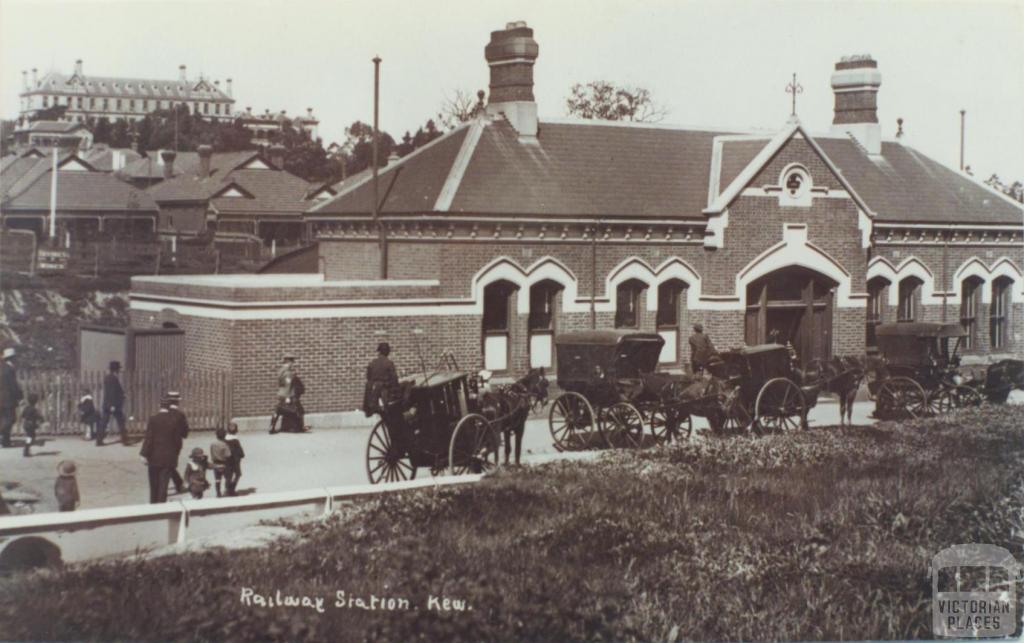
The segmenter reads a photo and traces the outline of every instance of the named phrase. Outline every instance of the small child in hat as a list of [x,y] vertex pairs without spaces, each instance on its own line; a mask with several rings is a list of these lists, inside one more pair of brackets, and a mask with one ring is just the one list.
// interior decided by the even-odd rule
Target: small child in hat
[[206,477],[206,472],[209,467],[208,459],[202,449],[197,447],[192,450],[190,458],[185,467],[185,481],[193,498],[197,499],[201,499],[205,490],[209,488],[209,483]]
[[76,470],[76,466],[74,462],[70,460],[64,460],[58,464],[58,476],[55,485],[55,494],[60,512],[75,510],[80,503],[80,498],[78,486],[75,476]]
[[37,429],[43,424],[43,416],[36,407],[39,400],[38,394],[34,393],[30,393],[27,397],[27,405],[22,414],[22,429],[26,436],[23,452],[23,456],[28,457],[31,455],[30,448],[34,443]]
[[89,389],[85,389],[77,407],[80,414],[80,422],[86,426],[86,440],[93,441],[96,430],[96,425],[100,418],[100,416],[96,408],[94,398]]
[[230,478],[232,467],[232,454],[231,449],[226,440],[227,434],[223,427],[218,427],[215,433],[216,439],[210,446],[210,452],[214,474],[214,481],[216,496],[222,498],[221,484],[223,479],[229,496],[233,494],[230,493],[231,487]]

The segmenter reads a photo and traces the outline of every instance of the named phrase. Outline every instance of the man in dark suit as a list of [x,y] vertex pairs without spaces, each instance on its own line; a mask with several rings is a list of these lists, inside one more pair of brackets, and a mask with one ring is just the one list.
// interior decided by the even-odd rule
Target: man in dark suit
[[694,375],[702,375],[705,367],[710,359],[716,352],[715,348],[710,338],[704,333],[702,324],[697,323],[693,325],[693,333],[689,339],[689,343],[691,350],[691,368]]
[[122,444],[127,446],[129,442],[127,436],[123,411],[125,400],[125,393],[118,376],[121,368],[119,361],[110,361],[109,370],[103,381],[103,411],[96,435],[96,445],[101,447],[111,418],[117,421]]
[[378,356],[368,365],[366,377],[367,381],[364,393],[363,411],[367,417],[382,411],[382,407],[391,401],[396,392],[398,385],[398,379],[394,363],[389,359],[390,347],[387,342],[381,342],[377,347]]
[[[167,391],[166,398],[169,403],[169,412],[177,419],[178,430],[182,440],[186,439],[189,431],[189,427],[186,416],[180,408],[181,400],[181,394],[176,391]],[[183,480],[177,468],[180,454],[180,449],[178,455],[175,459],[175,466],[171,469],[170,478],[173,483],[178,494],[184,493],[185,489]]]
[[176,468],[178,455],[182,447],[182,440],[179,419],[170,412],[170,400],[164,399],[159,412],[149,418],[145,436],[140,452],[143,462],[148,468],[148,474],[150,494],[150,503],[162,503],[167,501],[167,492],[172,470]]
[[0,446],[5,448],[11,446],[11,431],[17,419],[17,408],[23,397],[23,392],[17,381],[15,364],[16,354],[15,348],[9,347],[3,350],[0,366]]

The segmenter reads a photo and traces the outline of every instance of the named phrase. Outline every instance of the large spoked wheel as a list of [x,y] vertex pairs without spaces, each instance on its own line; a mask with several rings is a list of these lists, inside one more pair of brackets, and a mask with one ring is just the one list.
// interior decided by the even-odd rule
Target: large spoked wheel
[[792,381],[786,378],[773,378],[763,385],[756,398],[754,424],[760,432],[768,433],[777,432],[787,432],[806,426],[806,416],[807,410],[806,401],[800,388]]
[[741,434],[752,428],[757,428],[753,421],[753,409],[748,407],[746,403],[742,400],[739,387],[719,396],[721,410],[720,414],[721,420],[718,430],[720,434]]
[[377,484],[383,482],[391,482],[414,479],[416,475],[416,469],[413,465],[408,453],[396,445],[386,425],[381,421],[376,424],[369,437],[366,456],[368,479],[371,484]]
[[649,418],[651,431],[657,443],[668,443],[674,440],[689,440],[692,435],[692,429],[693,425],[691,416],[687,413],[672,409],[666,409],[659,407],[652,411]]
[[620,402],[607,409],[602,416],[599,428],[609,448],[637,448],[642,447],[644,427],[643,417],[637,408],[630,403]]
[[486,473],[495,470],[499,463],[499,453],[501,446],[501,435],[482,415],[471,414],[462,418],[457,424],[452,436],[449,453],[449,464],[452,474],[457,475],[469,473]]
[[929,411],[927,395],[919,383],[908,377],[899,376],[887,379],[880,384],[876,396],[876,416],[880,419],[890,420],[911,419],[926,416]]
[[966,386],[958,385],[956,386],[935,390],[928,398],[928,406],[931,413],[936,414],[945,414],[960,409],[979,406],[982,401],[980,394],[974,389]]
[[554,402],[549,413],[549,426],[555,448],[560,451],[571,450],[578,450],[592,446],[593,436],[597,434],[596,415],[593,408],[584,396],[574,392],[566,392],[559,396]]

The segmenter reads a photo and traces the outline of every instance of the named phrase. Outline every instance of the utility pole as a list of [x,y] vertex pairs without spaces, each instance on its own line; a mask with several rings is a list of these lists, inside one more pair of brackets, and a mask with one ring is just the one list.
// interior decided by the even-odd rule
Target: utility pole
[[960,113],[961,120],[960,127],[960,171],[963,172],[965,166],[964,159],[965,135],[965,110],[961,108]]
[[380,220],[379,203],[379,178],[378,174],[379,140],[379,75],[381,59],[378,55],[371,60],[374,64],[374,95],[373,118],[372,165],[373,200],[373,218],[378,230],[380,263],[380,279],[387,279],[387,244],[385,228]]
[[590,309],[590,315],[591,329],[596,331],[596,300],[597,278],[596,269],[597,271],[597,236],[600,225],[600,220],[596,220],[592,227],[591,250],[591,286]]

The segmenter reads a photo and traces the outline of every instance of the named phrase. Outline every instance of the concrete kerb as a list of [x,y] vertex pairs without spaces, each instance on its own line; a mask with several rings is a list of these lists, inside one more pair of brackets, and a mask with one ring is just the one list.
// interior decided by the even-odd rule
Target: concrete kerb
[[[314,430],[320,428],[367,429],[372,427],[378,420],[377,416],[366,417],[362,411],[349,411],[345,412],[309,413],[305,415],[305,423]],[[270,415],[238,417],[231,419],[238,425],[240,433],[269,431]]]

